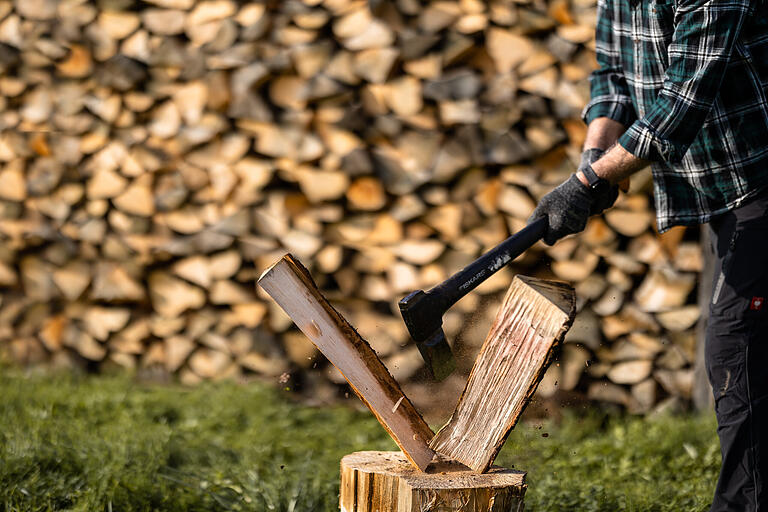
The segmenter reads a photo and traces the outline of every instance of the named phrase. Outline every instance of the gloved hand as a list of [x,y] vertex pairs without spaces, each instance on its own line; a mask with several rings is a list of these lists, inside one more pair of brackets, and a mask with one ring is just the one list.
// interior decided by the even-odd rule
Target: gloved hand
[[586,226],[587,220],[590,215],[602,212],[606,208],[613,204],[618,194],[618,187],[613,186],[595,190],[585,185],[573,174],[570,178],[542,198],[528,221],[530,223],[540,218],[544,217],[548,219],[547,231],[543,239],[546,244],[552,245],[565,236],[582,231]]

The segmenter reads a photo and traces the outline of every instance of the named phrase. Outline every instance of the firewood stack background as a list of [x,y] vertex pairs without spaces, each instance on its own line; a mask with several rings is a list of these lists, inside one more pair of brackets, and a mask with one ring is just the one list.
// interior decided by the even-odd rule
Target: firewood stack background
[[697,318],[696,278],[702,264],[697,230],[676,229],[661,236],[655,233],[648,172],[635,178],[631,189],[604,218],[593,218],[584,234],[549,247],[540,244],[463,300],[444,319],[459,358],[460,371],[435,391],[397,313],[396,301],[409,291],[434,285],[524,225],[538,198],[574,171],[586,130],[578,114],[588,99],[588,74],[594,67],[595,0],[395,1],[319,0],[257,2],[172,0],[5,0],[0,9],[0,353],[16,363],[103,371],[124,368],[193,384],[205,379],[260,377],[324,402],[343,392],[342,378],[254,283],[263,269],[288,250],[301,258],[334,303],[371,343],[417,404],[433,404],[442,395],[451,409],[514,272],[565,280],[576,285],[580,311],[558,365],[550,369],[538,392],[544,398],[564,393],[617,404],[637,413],[690,398]]

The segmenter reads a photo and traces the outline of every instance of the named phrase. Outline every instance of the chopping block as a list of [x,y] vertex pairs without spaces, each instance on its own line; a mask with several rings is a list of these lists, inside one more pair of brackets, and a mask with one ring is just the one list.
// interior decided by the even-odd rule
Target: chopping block
[[523,499],[526,489],[525,472],[493,466],[485,473],[478,473],[459,463],[447,461],[438,461],[431,463],[426,472],[421,472],[410,463],[401,452],[363,451],[350,454],[341,459],[340,512],[521,512],[523,508]]

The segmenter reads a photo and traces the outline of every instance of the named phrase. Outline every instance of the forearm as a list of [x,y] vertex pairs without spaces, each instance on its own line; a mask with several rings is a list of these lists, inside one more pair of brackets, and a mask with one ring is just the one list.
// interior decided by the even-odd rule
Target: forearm
[[618,139],[624,132],[627,128],[623,124],[607,117],[600,117],[595,119],[589,124],[584,145],[584,150],[588,149],[597,148],[603,150],[607,150],[616,143]]
[[[648,165],[649,162],[635,157],[616,142],[626,129],[624,125],[607,117],[595,118],[589,125],[584,145],[585,150],[595,148],[607,151],[600,159],[591,165],[597,175],[607,180],[612,184],[617,184]],[[579,170],[576,175],[582,183],[587,184],[587,180]]]
[[[630,153],[617,143],[612,146],[599,160],[592,164],[592,168],[598,176],[604,178],[612,184],[618,184],[628,178],[633,174],[647,167],[652,162],[637,157]],[[579,171],[578,176],[581,181],[586,184],[586,180]]]

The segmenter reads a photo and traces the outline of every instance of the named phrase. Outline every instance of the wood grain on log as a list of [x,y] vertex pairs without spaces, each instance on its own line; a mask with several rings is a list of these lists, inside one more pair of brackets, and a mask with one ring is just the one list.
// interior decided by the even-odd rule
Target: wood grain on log
[[370,409],[413,464],[423,471],[435,455],[428,445],[433,433],[365,340],[361,338],[354,329],[327,301],[320,292],[306,269],[292,256],[286,255],[263,273],[258,283],[281,306],[297,325],[328,359],[343,374],[357,394]]
[[463,394],[450,420],[437,434],[430,444],[435,451],[459,461],[480,473],[488,469],[534,392],[552,358],[555,350],[572,323],[575,313],[575,299],[573,289],[564,284],[517,276],[510,287],[473,368]]

